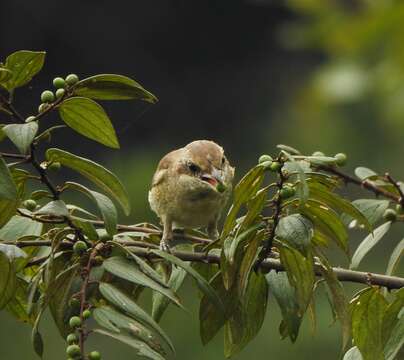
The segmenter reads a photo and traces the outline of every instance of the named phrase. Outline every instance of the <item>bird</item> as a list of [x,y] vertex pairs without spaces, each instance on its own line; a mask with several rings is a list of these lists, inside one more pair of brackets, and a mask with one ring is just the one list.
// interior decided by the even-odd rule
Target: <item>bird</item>
[[207,140],[196,140],[179,149],[169,152],[161,159],[153,176],[148,198],[150,206],[160,219],[163,226],[163,231],[160,243],[160,249],[170,253],[170,242],[173,238],[173,229],[192,229],[205,228],[209,237],[213,240],[219,238],[218,223],[231,193],[235,169],[230,164],[224,153],[223,148],[213,141]]

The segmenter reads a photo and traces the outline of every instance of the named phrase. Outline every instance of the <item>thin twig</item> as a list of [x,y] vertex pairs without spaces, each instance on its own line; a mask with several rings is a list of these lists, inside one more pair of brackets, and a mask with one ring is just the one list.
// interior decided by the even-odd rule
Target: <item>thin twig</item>
[[404,193],[401,187],[398,182],[394,180],[392,176],[388,173],[385,173],[385,176],[388,181],[394,186],[400,195],[400,201],[399,201],[401,205],[404,205]]
[[342,172],[336,168],[331,166],[326,166],[322,165],[318,167],[319,169],[332,174],[340,178],[346,183],[351,183],[362,187],[372,192],[377,196],[382,196],[388,198],[396,203],[400,203],[400,197],[393,194],[386,190],[382,188],[378,187],[366,179],[362,181]]

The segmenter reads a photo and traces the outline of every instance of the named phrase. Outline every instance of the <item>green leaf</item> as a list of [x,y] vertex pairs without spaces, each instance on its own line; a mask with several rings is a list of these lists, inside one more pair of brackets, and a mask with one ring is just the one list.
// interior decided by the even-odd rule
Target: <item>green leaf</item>
[[240,267],[240,264],[243,259],[244,251],[245,246],[252,241],[255,237],[258,229],[263,226],[260,224],[256,224],[243,232],[237,235],[238,236],[234,239],[230,236],[226,239],[223,245],[223,249],[221,253],[221,264],[223,281],[226,289],[229,289],[232,285],[236,277],[238,271]]
[[254,194],[256,194],[263,180],[264,176],[264,167],[259,165],[250,170],[240,181],[235,187],[233,194],[233,203],[226,218],[223,228],[221,236],[221,243],[223,243],[225,239],[233,229],[235,224],[237,215],[242,205],[246,203]]
[[374,178],[378,176],[378,174],[372,170],[368,168],[364,167],[357,167],[355,170],[355,174],[359,179],[363,181],[369,178]]
[[309,185],[310,193],[310,197],[314,198],[314,199],[326,204],[336,210],[346,214],[355,219],[361,224],[362,224],[370,231],[373,229],[367,218],[352,204],[338,195],[328,190],[328,188],[320,183],[316,182],[310,182]]
[[291,154],[295,155],[299,155],[301,154],[300,151],[290,146],[282,144],[277,144],[276,147],[281,150],[283,150],[288,153]]
[[266,277],[270,290],[274,296],[281,310],[283,320],[287,329],[287,333],[293,343],[296,341],[301,323],[303,318],[300,314],[300,307],[297,301],[295,288],[290,285],[286,272],[277,272],[273,270],[266,275]]
[[382,329],[383,315],[388,304],[378,289],[370,287],[353,300],[352,309],[352,332],[354,341],[361,353],[364,360],[384,360],[382,336]]
[[17,320],[33,325],[35,321],[35,316],[28,312],[28,305],[27,301],[28,295],[28,283],[24,280],[17,278],[16,289],[14,296],[8,303],[5,309],[17,319]]
[[43,340],[38,328],[42,312],[40,312],[36,320],[31,333],[31,339],[34,350],[37,355],[41,358],[42,358],[44,349],[44,345]]
[[268,295],[268,285],[266,279],[261,273],[251,272],[250,277],[245,295],[241,300],[239,304],[234,311],[225,326],[225,331],[224,352],[226,357],[230,357],[240,352],[258,333],[261,328],[265,318]]
[[38,123],[34,121],[28,123],[22,124],[13,124],[7,125],[2,128],[3,131],[12,142],[18,149],[22,154],[26,154],[29,152],[30,146],[34,139],[38,130]]
[[55,200],[48,203],[38,210],[33,213],[36,215],[48,215],[58,217],[69,217],[69,212],[64,201],[60,200]]
[[12,76],[12,71],[1,66],[0,67],[0,84],[3,84],[7,82]]
[[28,255],[25,252],[18,247],[14,245],[8,244],[1,244],[0,242],[0,252],[2,253],[12,262],[16,259],[20,258],[24,258]]
[[113,235],[117,233],[117,212],[115,207],[112,201],[106,196],[100,193],[93,191],[82,185],[74,182],[66,182],[64,187],[76,190],[88,196],[97,206],[100,211],[105,224],[105,228],[108,234]]
[[336,163],[336,159],[334,157],[320,156],[310,156],[306,157],[306,160],[311,161],[309,162],[315,165],[333,165]]
[[404,318],[402,309],[404,308],[404,288],[402,288],[394,293],[395,297],[393,301],[388,305],[383,317],[382,334],[382,339],[384,346],[384,352],[386,359],[393,360],[404,344]]
[[337,318],[341,322],[342,338],[342,349],[344,350],[348,346],[351,335],[351,317],[349,311],[349,305],[342,285],[339,281],[334,272],[332,267],[327,263],[326,259],[322,259],[321,264],[323,265],[319,268],[326,282],[330,292],[332,301],[333,309],[335,313]]
[[42,69],[44,63],[46,52],[38,52],[23,50],[14,53],[7,57],[5,67],[12,72],[12,76],[3,86],[9,91],[22,86],[30,82],[33,77]]
[[164,287],[170,288],[171,287],[167,285],[164,280],[158,272],[144,260],[130,251],[130,250],[118,242],[116,241],[111,241],[114,245],[118,247],[126,253],[138,266],[141,271],[146,275]]
[[357,269],[360,263],[365,256],[381,239],[389,230],[391,226],[392,222],[386,222],[378,227],[363,240],[358,247],[352,257],[350,268],[353,269]]
[[[150,331],[149,329],[133,318],[127,316],[117,311],[113,307],[103,305],[96,308],[93,312],[94,319],[100,324],[98,325],[104,326],[108,323],[111,324],[106,326],[107,329],[110,329],[114,327],[118,328],[120,333],[124,332],[140,340],[151,347],[154,350],[161,354],[165,354],[165,352],[154,332]],[[99,322],[100,318],[102,320]]]
[[216,306],[212,303],[206,295],[204,295],[201,301],[199,309],[200,334],[203,345],[206,345],[219,331],[223,326],[228,318],[230,317],[234,310],[238,299],[235,293],[234,289],[228,290],[224,287],[220,271],[211,279],[210,284],[211,286],[222,300],[224,304],[225,312],[223,312]]
[[336,243],[343,251],[347,253],[349,252],[348,241],[348,235],[344,225],[341,221],[338,215],[331,209],[325,205],[319,202],[315,201],[309,199],[303,208],[302,206],[300,213],[305,216],[309,218],[315,226],[319,230],[324,234],[327,235],[336,242]]
[[99,235],[93,224],[86,219],[74,217],[76,218],[72,219],[72,223],[83,232],[86,237],[90,240],[97,240],[99,239]]
[[151,252],[168,261],[175,265],[176,265],[182,268],[191,276],[195,279],[197,283],[199,288],[209,299],[215,305],[224,312],[223,304],[221,300],[214,290],[204,278],[195,270],[187,263],[176,257],[164,251],[152,249]]
[[130,211],[130,206],[127,194],[122,184],[114,174],[100,165],[92,161],[59,149],[52,148],[47,150],[46,155],[48,161],[59,162],[64,166],[68,167],[78,172],[94,183],[111,196],[121,205],[126,215],[129,215]]
[[121,100],[138,99],[153,103],[157,102],[157,98],[151,93],[143,88],[139,83],[128,77],[115,74],[99,74],[82,80],[77,83],[74,88],[74,94],[80,96],[101,100]]
[[352,202],[353,205],[368,219],[369,223],[373,226],[377,223],[383,218],[383,214],[389,205],[389,200],[361,199]]
[[[161,318],[169,304],[169,300],[164,296],[161,293],[155,292],[153,294],[152,312],[152,316],[155,320],[155,321],[159,322]],[[179,267],[172,267],[170,277],[167,284],[169,288],[174,289],[172,290],[177,293],[182,284],[185,279],[186,275],[187,274],[185,270]]]
[[281,218],[276,229],[276,236],[281,239],[294,248],[300,251],[304,255],[306,255],[308,250],[310,247],[311,239],[313,235],[313,225],[310,220],[303,216],[299,214],[293,214],[288,216]]
[[0,240],[7,241],[15,241],[23,237],[31,236],[35,237],[39,237],[41,235],[43,227],[43,223],[38,222],[22,216],[16,215],[11,218],[9,222],[0,229]]
[[0,309],[4,308],[9,302],[13,297],[15,293],[17,284],[16,270],[14,264],[4,253],[0,252]]
[[356,346],[354,346],[346,352],[344,357],[343,360],[363,360],[362,356],[359,350]]
[[267,186],[266,188],[259,190],[255,196],[248,202],[248,210],[246,215],[243,220],[238,232],[243,229],[246,229],[258,221],[261,221],[260,216],[266,202],[269,189]]
[[[69,260],[70,255],[55,258],[51,267],[46,270],[50,273],[45,276],[48,280],[46,294],[52,316],[59,331],[64,338],[71,330],[68,322],[71,316],[76,314],[69,304],[72,295],[79,290],[81,281],[78,275],[80,269],[77,267],[70,267],[67,265]],[[68,271],[63,271],[67,268]]]
[[119,143],[114,129],[108,116],[103,108],[93,100],[81,97],[74,97],[64,100],[58,108],[61,117],[65,124],[80,134],[111,148],[119,148]]
[[145,343],[127,335],[121,334],[111,333],[107,331],[100,329],[94,329],[93,332],[103,335],[108,336],[128,345],[137,350],[137,353],[139,356],[154,360],[166,360],[163,356],[153,350]]
[[393,251],[390,257],[386,272],[386,275],[390,276],[394,274],[404,253],[404,237],[396,246]]
[[[0,200],[8,200],[15,201],[17,198],[17,189],[10,172],[6,164],[1,156],[0,157]],[[1,224],[0,224],[1,227],[3,225]]]
[[163,339],[164,339],[170,349],[175,353],[174,347],[168,336],[166,334],[150,315],[145,312],[142,308],[129,298],[129,297],[116,287],[110,284],[104,283],[100,283],[99,290],[104,298],[105,298],[111,303],[122,310],[134,319],[141,322],[145,325],[148,326]]
[[299,251],[292,248],[284,243],[279,246],[281,264],[285,267],[290,284],[296,289],[296,295],[300,308],[300,315],[303,316],[312,297],[313,293],[315,280],[313,266],[313,260],[310,254],[306,257],[302,255]]
[[109,258],[103,262],[103,266],[105,270],[118,277],[124,279],[133,283],[141,285],[152,289],[159,292],[168,298],[177,305],[183,309],[183,307],[179,300],[177,295],[170,289],[163,286],[147,276],[136,266],[134,262],[118,256],[113,257]]

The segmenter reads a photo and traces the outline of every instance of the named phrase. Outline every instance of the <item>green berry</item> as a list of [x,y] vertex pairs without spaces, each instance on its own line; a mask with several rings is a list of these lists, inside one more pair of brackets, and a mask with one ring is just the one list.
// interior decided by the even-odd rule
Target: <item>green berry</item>
[[74,358],[75,357],[79,355],[80,355],[81,351],[79,346],[74,344],[75,345],[69,345],[66,350],[66,354],[69,356]]
[[79,327],[81,325],[81,321],[80,317],[76,316],[74,316],[70,318],[69,323],[70,327],[73,328]]
[[66,83],[64,79],[60,77],[57,77],[53,79],[53,84],[55,88],[59,89],[65,87]]
[[284,185],[282,189],[280,191],[280,196],[282,199],[286,199],[291,197],[295,195],[295,189],[292,187],[288,185]]
[[78,341],[77,335],[74,333],[70,333],[66,338],[67,343],[70,345]]
[[25,122],[27,123],[35,120],[37,118],[34,116],[30,116],[26,118]]
[[227,188],[225,184],[224,186],[224,184],[219,182],[216,187],[216,189],[219,193],[223,193]]
[[87,309],[83,311],[83,318],[86,319],[90,318],[91,316],[91,311]]
[[103,242],[109,241],[113,239],[113,237],[109,234],[106,232],[102,232],[104,233],[99,234],[99,240]]
[[320,151],[317,151],[313,153],[312,156],[315,156],[322,157],[326,155],[324,153]]
[[271,156],[266,154],[262,155],[261,155],[258,160],[258,163],[261,164],[265,162],[272,162],[273,160]]
[[40,113],[44,112],[48,107],[48,104],[44,103],[40,104],[42,105],[39,105],[38,110],[39,114]]
[[265,161],[259,164],[259,165],[263,167],[265,171],[266,170],[270,170],[270,169],[272,162],[273,161]]
[[78,76],[75,74],[69,74],[66,78],[65,80],[68,85],[71,86],[77,83],[79,80]]
[[36,201],[32,199],[28,199],[23,202],[23,206],[28,210],[32,211],[35,210],[35,209],[37,205]]
[[386,221],[393,221],[397,220],[397,214],[395,210],[391,209],[386,209],[383,215],[383,216]]
[[65,92],[66,91],[62,88],[60,88],[56,90],[56,98],[58,99],[64,96]]
[[61,167],[61,163],[59,162],[52,162],[52,163],[48,165],[48,169],[55,171],[59,170]]
[[339,153],[334,156],[334,157],[336,160],[336,164],[340,166],[342,166],[346,164],[347,159],[347,155],[343,153]]
[[80,241],[76,241],[73,247],[74,252],[79,253],[81,253],[87,250],[87,245],[84,241],[78,240]]
[[48,90],[44,90],[41,95],[41,99],[42,103],[49,103],[54,101],[55,97],[52,91]]
[[99,360],[101,359],[101,355],[100,352],[96,351],[92,351],[88,356],[89,360]]
[[269,166],[270,171],[275,172],[279,171],[281,169],[282,165],[282,164],[276,161],[275,161],[271,163],[270,168]]

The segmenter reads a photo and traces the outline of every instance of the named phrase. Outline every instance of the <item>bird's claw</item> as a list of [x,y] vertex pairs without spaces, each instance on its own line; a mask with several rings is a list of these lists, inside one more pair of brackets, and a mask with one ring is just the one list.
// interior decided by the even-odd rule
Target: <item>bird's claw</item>
[[171,252],[170,246],[169,246],[167,241],[163,239],[160,242],[160,247],[159,245],[160,250],[164,251],[168,253],[172,253]]

